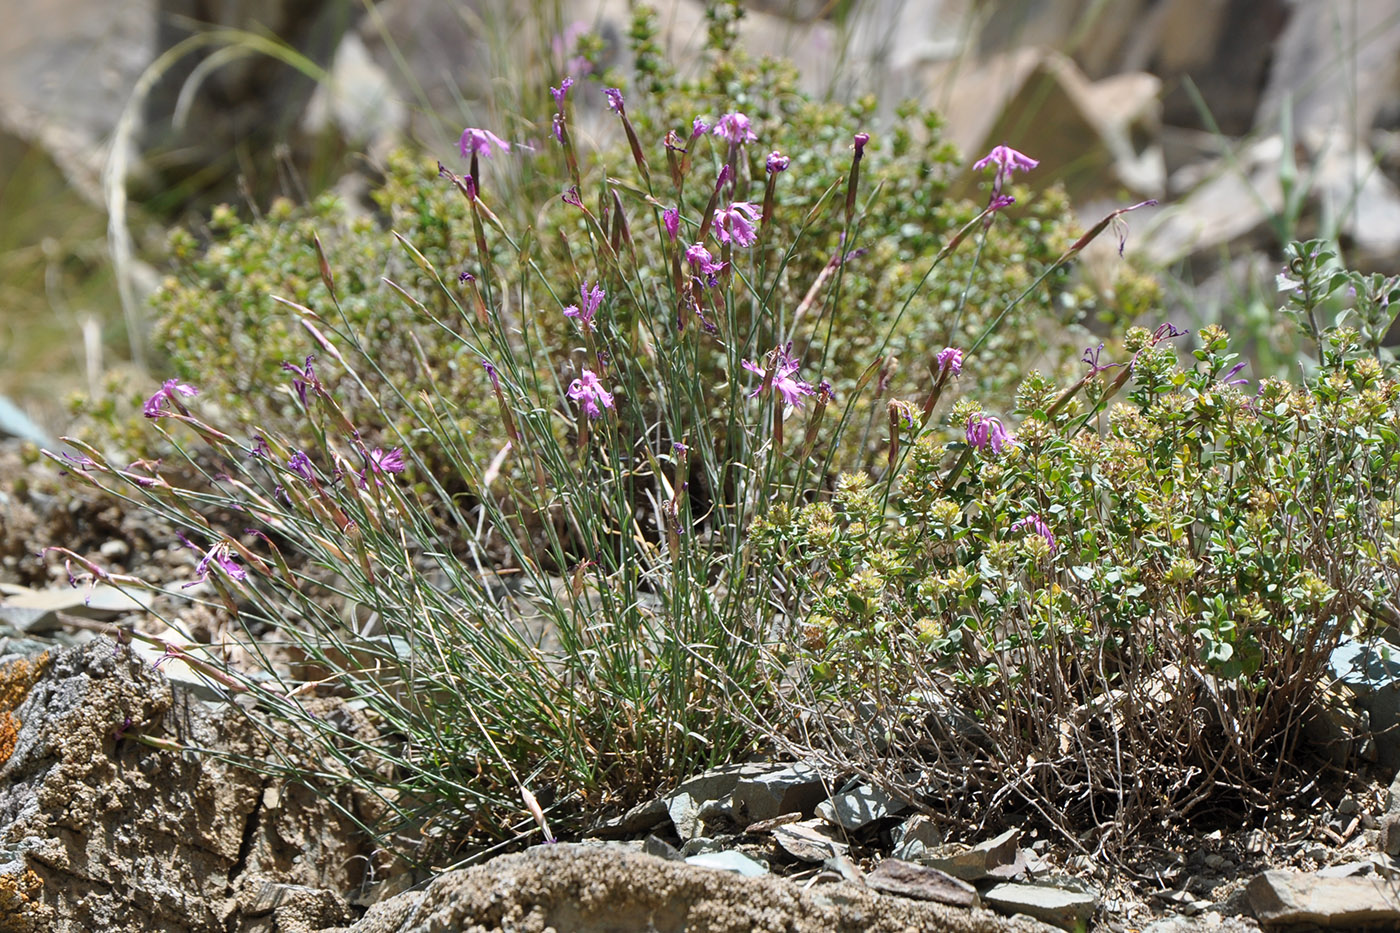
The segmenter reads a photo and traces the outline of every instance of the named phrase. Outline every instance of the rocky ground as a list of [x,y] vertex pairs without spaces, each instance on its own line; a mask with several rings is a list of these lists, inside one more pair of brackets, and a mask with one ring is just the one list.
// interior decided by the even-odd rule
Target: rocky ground
[[[1357,928],[1360,924],[1400,925],[1400,858],[1400,787],[1387,790],[1393,739],[1363,733],[1364,716],[1339,717],[1327,739],[1346,741],[1339,767],[1321,768],[1313,802],[1248,827],[1228,818],[1193,834],[1144,839],[1124,865],[1093,858],[1037,833],[1033,821],[946,839],[934,822],[859,782],[797,762],[756,761],[701,774],[621,817],[600,822],[591,838],[535,847],[431,878],[387,857],[358,826],[377,817],[374,801],[285,782],[230,763],[296,752],[259,729],[243,708],[193,672],[126,633],[168,634],[157,614],[176,611],[174,595],[138,601],[103,586],[90,594],[69,585],[62,563],[37,556],[52,543],[104,556],[119,569],[178,584],[189,577],[195,556],[141,514],[113,503],[72,497],[46,462],[26,463],[14,442],[0,450],[0,769],[0,931],[156,929],[186,931],[632,930],[1144,930]],[[373,728],[329,700],[322,715],[342,718],[347,732]],[[212,635],[219,622],[185,610],[182,621]]]
[[[101,557],[110,570],[182,585],[198,559],[169,532],[121,503],[63,495],[50,466],[29,464],[12,443],[0,455],[0,933],[55,930],[287,931],[532,930],[1027,930],[1049,927],[1166,931],[1400,927],[1400,787],[1390,787],[1400,759],[1399,669],[1353,677],[1339,660],[1335,715],[1309,735],[1321,764],[1311,800],[1252,826],[1226,816],[1192,834],[1143,839],[1127,865],[1112,865],[1037,834],[1032,821],[950,839],[857,782],[778,760],[698,776],[580,842],[537,847],[429,880],[388,859],[355,824],[376,817],[374,802],[283,783],[226,761],[286,750],[195,672],[123,632],[168,635],[164,613],[201,642],[221,635],[219,617],[163,595],[136,602],[112,589],[73,590],[62,562],[35,556],[54,544]],[[1238,293],[1272,284],[1280,218],[1297,215],[1299,236],[1331,222],[1358,266],[1393,273],[1400,264],[1399,19],[1390,0],[1262,1],[1005,2],[983,18],[973,49],[947,41],[976,3],[862,3],[847,70],[890,103],[912,94],[946,109],[952,138],[969,153],[999,142],[1023,145],[1095,220],[1108,199],[1157,197],[1168,203],[1135,236],[1138,249],[1193,284],[1178,313],[1208,321]],[[391,0],[341,34],[317,18],[318,4],[261,4],[268,26],[331,68],[331,83],[268,94],[278,75],[253,61],[217,72],[175,141],[153,117],[189,70],[160,83],[132,147],[184,152],[200,167],[244,127],[274,124],[296,96],[305,142],[331,127],[354,149],[375,152],[405,137],[434,138],[427,109],[398,107],[407,80],[444,109],[474,92],[460,52],[474,42],[465,21],[424,0]],[[61,10],[0,34],[0,177],[17,178],[5,153],[51,160],[101,238],[103,148],[142,69],[177,38],[163,24],[167,3],[64,0]],[[743,27],[749,48],[795,56],[811,89],[832,81],[835,26],[802,4],[758,3]],[[64,386],[10,367],[26,351],[0,352],[8,391],[50,429]],[[666,22],[672,39],[703,34],[698,3],[678,2]],[[1278,168],[1286,151],[1306,164],[1305,190],[1285,191]],[[624,4],[600,2],[598,20],[616,36],[626,23]],[[255,4],[221,4],[221,25],[248,27]],[[1220,132],[1207,132],[1182,79],[1191,76]],[[44,433],[0,405],[0,433]],[[1337,67],[1336,37],[1355,43],[1351,67]],[[350,711],[330,706],[348,730],[368,728]],[[68,362],[43,364],[50,374],[79,368],[77,349]],[[1090,7],[1104,12],[1087,31],[1077,25]],[[75,68],[76,47],[98,51]],[[1031,126],[1034,146],[1014,135]]]

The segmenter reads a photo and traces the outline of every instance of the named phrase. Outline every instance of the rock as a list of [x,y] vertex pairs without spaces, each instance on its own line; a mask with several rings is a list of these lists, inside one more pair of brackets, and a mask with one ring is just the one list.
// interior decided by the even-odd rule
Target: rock
[[1400,650],[1381,639],[1369,640],[1344,638],[1329,658],[1329,668],[1332,675],[1354,694],[1356,705],[1368,713],[1375,745],[1376,760],[1383,767],[1393,771],[1400,768],[1400,719]]
[[[10,914],[0,909],[0,930],[13,915],[26,918],[35,930],[145,930],[220,931],[238,927],[243,906],[258,903],[257,893],[267,884],[303,885],[332,892],[350,891],[372,847],[345,812],[367,821],[375,816],[343,795],[332,802],[306,787],[292,787],[218,759],[147,746],[128,735],[135,731],[182,746],[218,749],[257,760],[269,753],[242,713],[229,709],[216,713],[180,698],[144,660],[106,637],[98,637],[79,647],[55,651],[40,663],[38,677],[19,677],[14,667],[3,668],[0,710],[14,728],[12,745],[0,739],[0,899],[13,895]],[[339,922],[317,908],[320,922]],[[306,903],[333,904],[318,894]]]
[[93,588],[66,586],[42,590],[28,590],[18,587],[7,587],[7,594],[0,603],[0,621],[15,628],[21,633],[34,634],[58,628],[61,624],[58,615],[62,613],[92,619],[109,619],[129,612],[146,611],[150,608],[149,595],[128,589],[121,590],[105,584],[100,584]]
[[1358,144],[1335,127],[1301,137],[1313,159],[1312,193],[1321,217],[1336,219],[1342,234],[1350,239],[1353,248],[1347,253],[1353,268],[1390,272],[1400,258],[1400,189],[1379,170],[1373,153],[1363,144]]
[[930,71],[927,80],[932,87],[955,79],[959,94],[949,98],[944,114],[951,138],[973,160],[1003,142],[1041,161],[1034,182],[1036,186],[1063,181],[1074,200],[1116,196],[1123,187],[1144,197],[1159,197],[1166,187],[1165,165],[1160,148],[1154,144],[1138,149],[1138,141],[1157,138],[1159,80],[1144,73],[1118,75],[1098,83],[1090,82],[1068,57],[1042,48],[1028,46],[996,56],[969,69],[964,62],[949,62]]
[[891,857],[905,861],[920,861],[931,853],[934,848],[943,844],[943,834],[934,820],[924,815],[915,815],[893,830],[892,839],[894,846]]
[[1377,844],[1380,851],[1389,856],[1400,856],[1400,813],[1390,812],[1381,817],[1377,840]]
[[335,933],[426,933],[430,930],[471,930],[477,933],[551,929],[573,933],[612,933],[624,930],[703,930],[707,933],[751,933],[762,930],[782,930],[788,933],[906,933],[910,930],[937,930],[941,933],[1008,933],[1046,930],[1030,918],[1004,919],[984,910],[965,910],[941,904],[885,897],[844,881],[806,891],[792,882],[772,877],[745,878],[726,872],[704,870],[639,854],[600,851],[562,844],[497,858],[474,868],[443,873],[423,889],[407,892],[374,905],[361,920]]
[[685,862],[691,866],[730,871],[745,877],[758,877],[768,873],[768,867],[736,851],[730,851],[696,854],[686,858]]
[[865,879],[868,886],[883,892],[960,907],[974,907],[980,904],[976,888],[935,868],[888,858],[881,861],[875,870],[866,874]]
[[312,95],[302,119],[303,130],[313,134],[322,133],[332,128],[352,146],[364,148],[372,159],[382,157],[400,138],[408,123],[406,107],[388,74],[374,61],[359,34],[353,31],[345,35],[336,49],[327,80],[318,85]]
[[977,881],[990,876],[993,870],[1015,865],[1019,852],[1018,840],[1019,832],[1014,827],[991,839],[970,847],[958,844],[951,844],[936,848],[923,858],[924,863],[934,866],[958,878],[969,881]]
[[898,814],[908,808],[905,803],[875,788],[863,785],[850,792],[838,794],[816,806],[816,814],[827,822],[848,830],[856,830],[874,821]]
[[773,838],[781,848],[797,859],[812,863],[823,863],[835,853],[844,852],[848,847],[839,834],[821,819],[807,821],[774,828]]
[[760,822],[793,812],[808,814],[826,795],[826,787],[820,773],[810,765],[799,763],[737,781],[732,794],[732,801],[737,816],[750,822]]
[[1304,715],[1301,734],[1309,745],[1337,768],[1345,768],[1351,764],[1355,755],[1375,760],[1376,746],[1370,735],[1369,712],[1353,710],[1348,691],[1331,684],[1318,692],[1317,700]]
[[1313,924],[1326,928],[1355,929],[1365,926],[1400,925],[1400,894],[1390,884],[1379,884],[1372,878],[1329,878],[1307,873],[1283,871],[1266,871],[1252,879],[1247,886],[1248,897],[1255,916],[1262,924],[1270,926]]
[[15,437],[31,441],[43,447],[51,448],[57,445],[47,433],[13,402],[7,397],[0,395],[0,437]]
[[1093,894],[1044,885],[1017,883],[1000,883],[984,893],[983,898],[989,906],[1009,914],[1024,914],[1068,930],[1082,930],[1097,908],[1099,899]]
[[1400,23],[1393,0],[1318,0],[1292,6],[1287,24],[1272,47],[1273,63],[1254,121],[1255,131],[1270,132],[1276,130],[1284,108],[1289,108],[1292,123],[1302,136],[1314,131],[1337,132],[1346,139],[1365,139],[1385,108],[1393,105],[1400,82]]

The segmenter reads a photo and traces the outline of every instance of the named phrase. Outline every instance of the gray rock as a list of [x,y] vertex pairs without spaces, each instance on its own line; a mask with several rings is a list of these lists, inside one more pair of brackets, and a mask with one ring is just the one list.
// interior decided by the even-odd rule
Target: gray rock
[[686,864],[697,867],[730,871],[745,877],[756,877],[768,874],[768,867],[736,851],[730,851],[703,853],[690,856],[685,859]]
[[1400,894],[1391,884],[1378,884],[1374,878],[1328,878],[1309,873],[1282,871],[1267,871],[1252,879],[1246,889],[1255,917],[1265,925],[1290,925],[1313,924],[1326,928],[1355,929],[1367,926],[1400,925]]
[[933,850],[944,843],[943,835],[937,824],[932,818],[922,815],[915,815],[893,830],[892,839],[894,845],[892,857],[905,861],[919,861],[932,854]]
[[868,786],[861,786],[849,792],[838,794],[816,806],[817,815],[827,822],[848,830],[856,830],[874,821],[896,815],[908,808],[905,803],[875,788]]
[[409,891],[374,905],[362,919],[337,933],[426,933],[430,930],[479,930],[494,933],[505,930],[553,929],[575,933],[614,933],[621,930],[704,930],[708,933],[752,933],[757,930],[783,930],[789,933],[906,933],[910,930],[935,930],[946,933],[1043,933],[1047,928],[1028,918],[1004,918],[984,910],[967,910],[934,903],[887,897],[844,881],[807,890],[792,882],[770,876],[747,878],[723,871],[707,871],[643,855],[589,849],[562,844],[498,858],[474,868],[443,873],[421,890]]
[[966,881],[979,881],[992,875],[993,870],[1016,865],[1019,849],[1018,843],[1019,831],[1012,828],[995,837],[972,846],[953,844],[937,848],[923,858],[924,862]]
[[[371,845],[345,813],[355,811],[355,803],[341,795],[332,803],[308,788],[288,786],[220,760],[152,747],[131,738],[134,731],[186,747],[213,748],[256,759],[270,753],[242,714],[227,709],[214,713],[181,697],[137,655],[104,637],[0,669],[1,696],[21,701],[2,715],[17,726],[13,750],[0,766],[0,891],[21,892],[10,904],[38,930],[217,930],[239,928],[242,911],[261,903],[258,893],[266,884],[299,885],[328,892],[351,891],[356,866],[370,854]],[[314,911],[319,923],[339,921],[332,910],[336,897],[313,896],[296,911]]]
[[873,871],[866,874],[865,879],[868,887],[888,893],[960,907],[974,907],[980,904],[976,888],[935,868],[893,859],[883,859]]
[[982,896],[989,906],[1008,914],[1024,914],[1068,930],[1082,930],[1097,908],[1099,900],[1094,894],[1043,885],[1016,883],[1000,883],[986,891]]
[[810,765],[799,763],[757,775],[743,778],[737,782],[732,793],[732,802],[737,814],[751,823],[772,819],[784,814],[796,812],[807,814],[826,796],[826,787],[819,772]]
[[149,595],[132,590],[100,584],[90,590],[85,587],[60,587],[42,590],[31,590],[18,587],[8,587],[4,598],[0,602],[0,621],[26,634],[36,634],[60,627],[59,612],[90,619],[109,619],[125,613],[148,610],[150,606]]
[[1344,638],[1329,658],[1329,668],[1334,677],[1354,695],[1356,705],[1369,715],[1376,758],[1380,765],[1391,770],[1400,769],[1400,720],[1400,649],[1381,639],[1368,640]]
[[797,859],[812,863],[823,863],[834,854],[845,851],[849,846],[836,831],[823,821],[816,819],[777,827],[773,831],[773,838],[781,848]]
[[7,397],[0,395],[0,437],[14,437],[32,441],[42,447],[51,448],[57,445],[47,433],[13,402]]

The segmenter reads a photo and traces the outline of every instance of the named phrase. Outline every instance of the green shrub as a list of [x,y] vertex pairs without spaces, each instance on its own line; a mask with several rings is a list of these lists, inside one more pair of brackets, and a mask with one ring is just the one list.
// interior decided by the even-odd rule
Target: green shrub
[[[945,447],[933,433],[901,430],[909,449],[899,478],[878,483],[859,473],[843,476],[830,500],[771,511],[755,527],[754,540],[771,574],[782,580],[793,637],[769,661],[785,696],[774,721],[792,721],[795,707],[843,727],[810,730],[791,740],[804,752],[875,777],[888,788],[952,820],[982,820],[1027,805],[1073,840],[1086,830],[1109,847],[1128,844],[1142,826],[1169,825],[1232,803],[1258,815],[1280,797],[1312,785],[1296,750],[1338,639],[1400,620],[1395,608],[1400,576],[1400,383],[1385,377],[1376,346],[1334,326],[1317,334],[1327,351],[1319,374],[1304,387],[1266,378],[1251,395],[1221,328],[1204,328],[1191,367],[1179,366],[1173,328],[1128,333],[1130,356],[1111,367],[1086,352],[1086,374],[1068,387],[1031,372],[1016,393],[1020,426],[1000,450],[972,426],[991,423],[970,395],[951,409],[966,437]],[[1306,319],[1306,303],[1343,294],[1352,277],[1315,243],[1297,246],[1291,298]],[[1386,294],[1361,292],[1360,317],[1372,315]]]

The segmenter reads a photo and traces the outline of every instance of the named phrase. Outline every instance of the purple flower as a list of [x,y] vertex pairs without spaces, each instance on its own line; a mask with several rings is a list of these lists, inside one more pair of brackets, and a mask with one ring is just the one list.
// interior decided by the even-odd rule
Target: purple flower
[[679,227],[679,213],[677,209],[670,208],[663,211],[663,220],[665,228],[670,239],[674,242],[677,236]]
[[868,144],[870,137],[868,133],[861,132],[854,135],[853,140],[855,152],[855,158],[858,162],[863,156],[864,147]]
[[607,88],[604,92],[608,101],[608,108],[620,114],[625,114],[625,101],[619,88]]
[[752,130],[749,118],[741,112],[732,112],[722,115],[711,130],[713,134],[727,139],[731,145],[740,145],[757,140],[756,134]]
[[596,285],[590,287],[586,281],[580,286],[581,306],[569,305],[564,308],[564,316],[576,318],[583,328],[591,330],[594,316],[606,294],[600,286]]
[[[247,571],[231,555],[228,542],[221,541],[215,543],[203,556],[195,568],[196,579],[183,587],[188,588],[206,580],[212,566],[217,566],[235,581],[241,581],[247,578]],[[181,535],[181,540],[193,549],[194,545]]]
[[702,117],[698,116],[693,119],[691,139],[695,139],[703,135],[709,128],[709,126]]
[[[402,448],[396,448],[391,451],[386,452],[380,448],[376,448],[366,455],[368,466],[367,470],[359,472],[360,488],[367,488],[369,474],[402,473],[406,470]],[[378,487],[383,485],[376,475],[375,483]]]
[[465,285],[471,282],[475,281],[475,276],[468,271],[464,271],[459,274],[458,278],[459,284]]
[[591,418],[600,417],[603,409],[614,407],[613,394],[604,389],[597,376],[593,371],[584,368],[579,379],[574,379],[567,392],[569,398],[579,402],[585,413]]
[[288,461],[287,465],[290,470],[309,482],[314,479],[314,468],[310,459],[305,452],[298,450]]
[[710,253],[702,244],[697,243],[690,246],[685,252],[685,256],[695,272],[697,280],[701,280],[708,287],[715,287],[718,283],[718,277],[725,267],[727,263],[715,261]]
[[[790,356],[791,344],[774,351],[772,388],[782,396],[786,404],[793,407],[800,407],[803,397],[816,394],[816,389],[809,383],[794,378],[799,367],[798,361]],[[745,359],[742,363],[743,368],[767,378],[767,370]],[[762,383],[748,397],[756,397],[763,389]]]
[[564,119],[562,113],[553,114],[552,134],[558,143],[564,143]]
[[266,458],[270,451],[269,447],[264,437],[260,435],[253,435],[252,438],[254,445],[250,451],[250,456]]
[[500,391],[500,384],[499,373],[496,367],[488,360],[482,358],[481,362],[491,381],[495,390]]
[[371,467],[374,471],[384,473],[403,473],[405,469],[405,462],[402,448],[396,448],[390,451],[386,452],[380,448],[375,448],[370,454],[369,458]]
[[[973,169],[979,171],[990,165],[996,165],[996,173],[993,183],[993,203],[995,204],[1005,181],[1011,178],[1015,171],[1027,171],[1038,166],[1039,162],[1010,147],[1003,145],[997,145],[986,156],[974,163]],[[997,210],[1006,205],[1002,204],[991,209]]]
[[937,354],[937,364],[940,375],[945,372],[955,376],[960,374],[963,361],[963,350],[952,347],[946,347]]
[[293,386],[303,407],[306,407],[306,391],[308,387],[319,388],[320,384],[313,370],[314,356],[306,356],[303,368],[289,362],[282,362],[282,370],[294,373]]
[[993,455],[1000,455],[1006,448],[1015,446],[1015,440],[1006,430],[1000,419],[979,413],[971,416],[967,424],[965,437],[968,445],[985,453],[989,452]]
[[461,154],[464,158],[473,155],[481,156],[489,158],[492,153],[492,146],[498,147],[501,151],[506,152],[510,150],[510,144],[489,131],[468,126],[463,132],[460,138],[459,147]]
[[566,203],[574,206],[582,208],[581,195],[577,186],[572,186],[566,190],[562,196],[562,200]]
[[165,408],[168,401],[178,409],[184,409],[176,396],[192,397],[197,395],[199,391],[195,386],[180,382],[176,379],[169,379],[164,382],[161,388],[146,401],[143,407],[145,417],[153,419],[160,418],[171,413]]
[[562,113],[566,97],[570,89],[574,83],[574,78],[567,76],[561,81],[561,85],[557,88],[551,86],[550,91],[558,109]]
[[1243,377],[1232,379],[1237,374],[1246,366],[1246,361],[1241,361],[1234,366],[1219,379],[1219,383],[1226,386],[1244,384],[1249,382],[1248,378]]
[[740,247],[750,247],[757,239],[755,225],[759,218],[759,207],[749,202],[736,200],[728,208],[716,210],[714,220],[717,235],[721,243],[728,243],[732,240]]
[[1040,535],[1047,541],[1051,554],[1056,553],[1057,547],[1055,539],[1048,526],[1039,514],[1032,513],[1012,524],[1011,528],[1012,532],[1027,528]]
[[777,174],[787,170],[792,160],[779,151],[775,150],[768,155],[765,164],[766,172],[771,175]]

